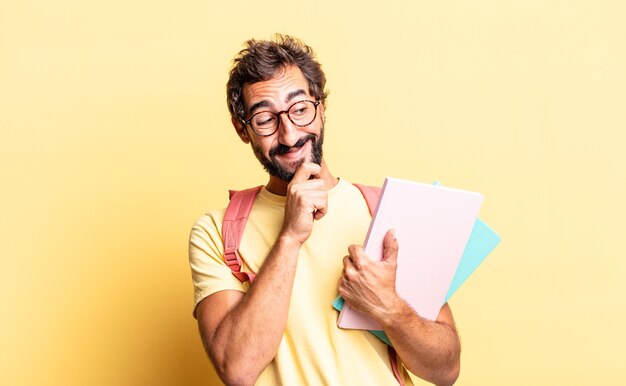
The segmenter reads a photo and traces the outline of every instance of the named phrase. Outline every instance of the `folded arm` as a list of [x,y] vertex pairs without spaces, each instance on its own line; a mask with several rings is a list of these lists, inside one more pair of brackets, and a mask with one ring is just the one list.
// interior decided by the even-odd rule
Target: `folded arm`
[[297,257],[302,244],[309,238],[314,221],[323,217],[327,209],[327,194],[323,180],[319,178],[319,165],[305,163],[299,167],[292,181],[287,188],[283,227],[276,241],[258,273],[254,282],[247,294],[239,291],[229,290],[214,293],[199,302],[196,310],[200,332],[205,348],[213,363],[220,378],[228,385],[253,385],[264,369],[275,357],[286,327],[290,300],[297,266]]
[[442,308],[436,321],[430,321],[420,317],[404,300],[397,298],[389,307],[388,313],[379,319],[386,334],[389,338],[398,354],[409,371],[423,379],[441,386],[454,384],[459,375],[460,369],[460,341],[455,327],[450,308],[446,303]]
[[247,294],[231,290],[218,292],[202,300],[197,307],[198,324],[204,346],[220,377],[227,385],[252,385],[275,356],[285,329],[299,246],[288,239],[282,238],[275,244]]
[[355,245],[349,246],[349,255],[344,258],[344,270],[339,283],[339,294],[354,308],[372,317],[380,323],[407,369],[421,378],[437,385],[452,385],[458,377],[460,369],[460,343],[450,308],[446,303],[442,308],[436,321],[429,321],[419,316],[395,291],[398,244],[393,231],[388,231],[383,242],[384,249],[382,261],[372,261],[364,253],[362,247]]

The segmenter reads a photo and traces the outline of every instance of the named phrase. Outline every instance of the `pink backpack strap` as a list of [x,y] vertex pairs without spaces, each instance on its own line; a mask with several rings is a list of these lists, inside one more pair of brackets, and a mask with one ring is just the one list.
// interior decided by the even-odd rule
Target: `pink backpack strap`
[[395,350],[392,346],[388,345],[388,351],[391,365],[394,375],[400,386],[405,386],[405,383],[403,378],[399,370],[397,360],[397,355]]
[[238,252],[244,228],[256,197],[262,186],[256,187],[240,191],[229,191],[230,198],[230,202],[226,210],[222,226],[222,234],[224,245],[224,258],[226,263],[231,270],[234,276],[242,282],[250,281],[252,283],[256,275],[252,273],[241,272],[242,262]]
[[[232,271],[233,275],[242,282],[249,281],[252,283],[256,275],[252,273],[241,272],[242,263],[238,251],[241,241],[243,231],[257,195],[262,188],[262,185],[252,188],[240,191],[229,191],[230,201],[225,213],[223,223],[222,234],[224,242],[224,254],[226,263]],[[375,214],[382,188],[358,184],[354,184],[360,191],[364,197],[371,215]],[[388,346],[388,351],[392,370],[396,379],[400,386],[405,386],[404,380],[399,370],[397,360],[397,355],[395,350],[392,346]]]
[[354,184],[359,190],[360,190],[366,201],[371,215],[374,216],[378,203],[381,192],[381,187],[368,186],[360,184]]

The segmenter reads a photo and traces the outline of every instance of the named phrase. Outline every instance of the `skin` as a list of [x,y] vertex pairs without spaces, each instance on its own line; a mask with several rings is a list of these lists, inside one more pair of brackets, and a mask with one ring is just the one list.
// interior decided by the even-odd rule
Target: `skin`
[[383,260],[374,261],[364,254],[363,249],[360,245],[351,245],[343,261],[344,269],[338,285],[338,292],[352,307],[372,317],[380,323],[407,369],[421,378],[437,385],[452,385],[458,377],[460,370],[460,343],[450,308],[447,303],[443,306],[435,322],[420,317],[395,291],[398,245],[394,230],[389,230],[383,241]]
[[[309,140],[301,147],[293,148],[286,154],[274,155],[273,161],[294,175],[290,182],[270,174],[266,188],[271,192],[286,197],[283,225],[278,237],[247,294],[237,291],[221,291],[206,297],[197,306],[198,324],[203,342],[220,378],[228,385],[252,385],[275,356],[286,326],[290,299],[297,265],[298,252],[310,235],[315,222],[324,216],[328,209],[328,191],[339,182],[330,172],[323,159],[320,165],[312,162],[311,152],[313,141]],[[388,233],[384,242],[384,260],[377,262],[370,261],[360,245],[351,245],[344,260],[344,270],[337,289],[350,305],[378,320],[393,343],[400,358],[410,371],[422,378],[438,385],[450,385],[457,379],[459,370],[460,344],[450,309],[446,303],[435,322],[422,319],[395,292],[395,276],[398,245],[392,234]],[[269,80],[243,86],[243,96],[246,109],[260,102],[266,105],[262,110],[282,111],[300,99],[316,100],[309,93],[307,81],[297,67],[288,67]],[[292,147],[302,138],[310,136],[321,143],[323,135],[324,107],[320,103],[316,119],[307,127],[296,127],[283,113],[278,131],[269,137],[260,137],[236,118],[232,118],[233,125],[242,142],[252,145],[258,160],[270,160],[270,150],[280,145]],[[261,110],[247,111],[248,116]]]

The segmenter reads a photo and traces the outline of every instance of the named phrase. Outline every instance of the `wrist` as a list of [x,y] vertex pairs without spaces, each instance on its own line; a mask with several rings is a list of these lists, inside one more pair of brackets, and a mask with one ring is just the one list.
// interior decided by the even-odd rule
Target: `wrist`
[[283,229],[279,235],[277,239],[277,245],[289,249],[294,249],[299,250],[302,246],[303,243],[299,239]]
[[394,291],[393,296],[390,296],[388,301],[385,303],[386,305],[384,312],[377,318],[379,323],[382,325],[385,330],[389,327],[395,324],[399,321],[406,319],[407,315],[414,312],[410,306],[401,298]]

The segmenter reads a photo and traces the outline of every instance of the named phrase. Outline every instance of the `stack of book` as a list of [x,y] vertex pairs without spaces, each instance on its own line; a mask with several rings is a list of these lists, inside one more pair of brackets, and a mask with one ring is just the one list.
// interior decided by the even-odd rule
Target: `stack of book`
[[[478,193],[444,187],[437,183],[430,185],[387,177],[363,247],[365,254],[376,261],[382,259],[384,234],[390,229],[395,229],[399,245],[396,292],[411,305],[420,316],[430,320],[435,320],[442,306],[470,276],[500,241],[500,237],[477,216],[484,197]],[[337,325],[342,328],[369,330],[388,344],[390,343],[379,324],[371,318],[353,309],[339,297],[333,303],[333,307],[340,311]]]

